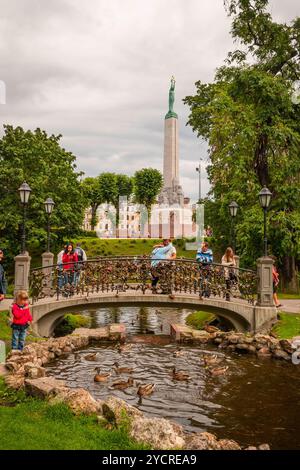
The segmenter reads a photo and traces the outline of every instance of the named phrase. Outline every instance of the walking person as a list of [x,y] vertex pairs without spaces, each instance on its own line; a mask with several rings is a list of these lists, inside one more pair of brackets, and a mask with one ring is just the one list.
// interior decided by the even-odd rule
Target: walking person
[[273,284],[273,298],[276,308],[282,307],[282,305],[279,300],[278,297],[277,290],[278,292],[279,280],[279,273],[278,271],[275,262],[276,264],[277,258],[273,255],[269,257],[273,260],[272,272]]
[[230,293],[232,285],[237,281],[237,279],[236,274],[234,269],[230,269],[236,267],[236,262],[235,262],[233,249],[230,247],[228,247],[225,252],[225,253],[222,258],[221,263],[224,267],[224,274],[226,286],[226,294],[225,296],[227,301],[231,300],[230,299]]
[[28,292],[22,290],[17,293],[16,298],[16,302],[12,306],[12,322],[11,326],[12,330],[12,349],[22,351],[24,348],[27,330],[32,322],[32,316],[30,312],[29,305],[29,301]]
[[196,261],[200,264],[201,276],[200,287],[201,295],[208,298],[210,297],[210,290],[209,285],[211,282],[211,265],[213,262],[213,253],[209,246],[208,241],[203,241],[201,248],[197,252],[196,257]]
[[0,249],[0,301],[1,303],[4,299],[7,291],[7,283],[5,273],[3,266],[4,253],[2,249]]

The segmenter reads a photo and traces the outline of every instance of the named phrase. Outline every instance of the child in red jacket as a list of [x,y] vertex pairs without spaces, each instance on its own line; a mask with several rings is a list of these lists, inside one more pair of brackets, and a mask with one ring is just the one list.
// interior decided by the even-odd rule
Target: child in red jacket
[[12,326],[12,349],[22,351],[24,347],[26,335],[26,331],[32,321],[32,317],[29,309],[28,302],[29,299],[26,291],[18,291],[16,298],[16,302],[12,306],[12,316],[13,318],[11,328]]

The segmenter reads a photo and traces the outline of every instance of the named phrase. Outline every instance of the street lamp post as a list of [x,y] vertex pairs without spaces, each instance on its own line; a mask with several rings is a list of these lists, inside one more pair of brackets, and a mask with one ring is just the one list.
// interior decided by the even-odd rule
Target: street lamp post
[[200,158],[199,165],[200,166],[196,167],[196,170],[199,174],[199,202],[200,202],[202,194],[201,181],[201,166],[202,158]]
[[20,195],[21,203],[23,207],[23,225],[22,229],[21,248],[22,254],[26,254],[26,219],[27,211],[26,211],[29,200],[30,195],[31,193],[31,189],[28,184],[25,181],[18,190]]
[[50,250],[50,217],[51,215],[55,204],[52,198],[49,198],[45,201],[44,206],[45,204],[45,209],[47,216],[47,251],[49,254]]
[[263,209],[264,213],[264,257],[268,257],[267,237],[267,212],[271,201],[272,195],[272,194],[268,188],[266,187],[265,187],[260,191],[259,196],[259,200],[260,204]]
[[238,204],[234,201],[232,201],[229,205],[229,209],[231,217],[231,234],[233,251],[235,252],[235,231],[234,222],[239,208]]

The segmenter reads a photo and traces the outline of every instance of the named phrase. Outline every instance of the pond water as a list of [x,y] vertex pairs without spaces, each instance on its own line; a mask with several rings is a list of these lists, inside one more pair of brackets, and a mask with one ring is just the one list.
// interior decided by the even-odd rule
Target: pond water
[[[76,357],[72,354],[65,358],[58,359],[48,367],[48,374],[65,380],[70,387],[82,387],[88,390],[94,397],[102,399],[110,395],[115,395],[138,407],[148,415],[168,418],[178,422],[190,431],[206,431],[215,433],[219,438],[232,438],[244,446],[268,442],[272,449],[300,449],[300,367],[287,363],[266,358],[260,359],[250,355],[242,355],[225,353],[211,346],[199,347],[183,346],[181,356],[173,355],[178,346],[169,343],[165,336],[143,335],[139,334],[146,328],[154,330],[158,333],[169,333],[170,318],[175,322],[183,322],[189,311],[177,309],[120,308],[116,309],[100,309],[84,313],[91,316],[93,327],[113,322],[124,322],[133,335],[127,339],[131,345],[128,351],[121,352],[113,345],[94,346],[79,352]],[[221,365],[229,366],[224,376],[212,376],[201,360],[203,354],[218,354]],[[123,391],[112,389],[112,383],[128,379],[128,374],[117,375],[113,370],[113,364],[117,361],[120,367],[133,367],[134,386]],[[140,400],[137,394],[137,383],[155,383],[155,389],[153,394]],[[95,383],[93,379],[97,365],[104,372],[111,371],[111,376],[107,383]],[[190,374],[190,380],[186,382],[173,381],[172,371],[173,366]],[[99,352],[96,362],[90,362],[85,359],[85,355],[95,351]]]

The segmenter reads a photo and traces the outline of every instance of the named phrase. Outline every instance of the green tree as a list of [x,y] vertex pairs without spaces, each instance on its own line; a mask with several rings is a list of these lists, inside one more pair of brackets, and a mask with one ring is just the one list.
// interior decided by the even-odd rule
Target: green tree
[[262,241],[262,211],[258,202],[258,193],[262,186],[268,186],[273,195],[269,216],[269,238],[271,251],[280,258],[286,286],[296,288],[296,263],[300,258],[300,214],[299,210],[300,194],[300,157],[299,153],[300,135],[300,106],[293,98],[295,82],[300,76],[300,22],[298,17],[289,25],[274,22],[267,10],[268,0],[233,0],[225,2],[228,13],[233,18],[231,31],[234,39],[242,44],[242,50],[237,50],[229,54],[226,65],[218,69],[213,83],[196,82],[196,95],[186,97],[184,101],[190,108],[189,123],[197,134],[208,142],[211,162],[208,172],[211,184],[210,203],[206,202],[206,208],[215,233],[222,230],[224,235],[223,246],[228,242],[230,230],[230,218],[227,205],[235,199],[240,206],[237,228],[237,240],[240,254],[247,265],[252,264],[261,253]]
[[51,219],[52,228],[54,233],[53,238],[59,239],[73,235],[80,231],[83,219],[84,203],[79,179],[82,174],[76,170],[76,158],[72,153],[67,151],[60,146],[61,135],[54,135],[48,136],[46,132],[39,129],[32,131],[26,131],[19,127],[4,125],[4,135],[0,141],[0,229],[1,237],[12,254],[19,250],[20,230],[22,223],[22,211],[20,205],[18,190],[23,181],[27,181],[32,190],[28,208],[27,237],[29,241],[45,243],[46,237],[46,216],[44,206],[44,201],[51,196],[55,202],[55,207]]
[[116,219],[117,235],[118,237],[119,215],[119,202],[121,197],[127,197],[128,200],[131,196],[133,191],[133,179],[123,174],[118,174],[106,172],[99,175],[98,179],[99,181],[99,194],[102,201],[113,205],[116,210]]
[[163,185],[163,178],[160,172],[157,169],[148,168],[137,171],[134,176],[134,193],[136,202],[145,206],[148,212],[148,219],[150,222],[151,214],[151,206],[155,203]]
[[91,222],[91,227],[94,231],[97,223],[97,208],[104,202],[101,198],[100,183],[98,177],[88,177],[83,180],[82,185],[83,192],[86,202],[86,207],[90,207],[92,215]]

